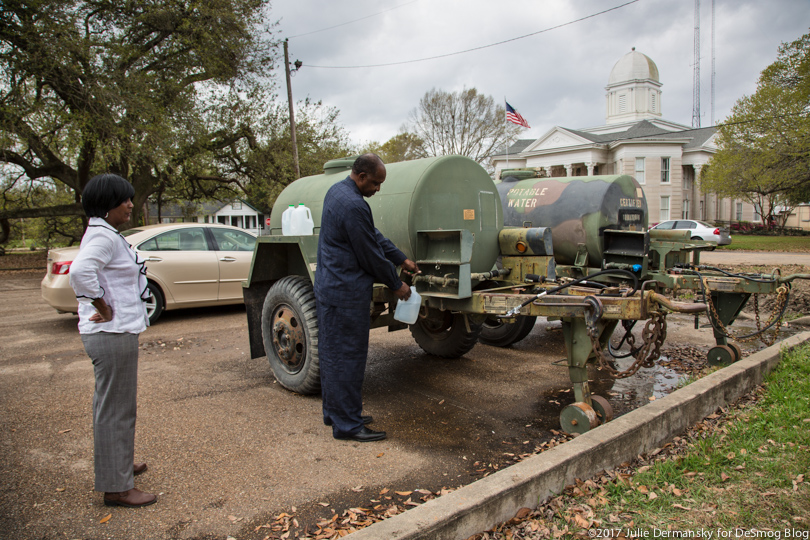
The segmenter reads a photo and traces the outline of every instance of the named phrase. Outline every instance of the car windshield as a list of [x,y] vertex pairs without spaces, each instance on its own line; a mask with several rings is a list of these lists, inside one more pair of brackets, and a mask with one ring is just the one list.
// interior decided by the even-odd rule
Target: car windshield
[[136,228],[132,228],[124,231],[120,233],[122,236],[126,237],[136,233],[142,232],[143,229]]

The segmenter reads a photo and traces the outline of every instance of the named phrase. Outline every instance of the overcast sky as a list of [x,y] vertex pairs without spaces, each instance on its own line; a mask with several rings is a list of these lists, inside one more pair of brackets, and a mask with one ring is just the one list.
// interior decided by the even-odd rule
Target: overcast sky
[[[289,37],[290,61],[301,60],[304,65],[291,80],[295,101],[308,97],[340,110],[339,119],[355,143],[384,142],[396,135],[423,95],[432,88],[450,92],[472,87],[502,103],[504,98],[525,117],[532,127],[521,134],[521,138],[537,138],[556,125],[577,129],[605,124],[605,89],[611,69],[632,47],[650,57],[658,66],[662,86],[662,118],[687,125],[692,124],[695,0],[605,0],[273,0],[269,19],[279,21],[277,37]],[[715,0],[715,123],[723,121],[738,98],[753,92],[760,71],[776,59],[778,46],[810,31],[810,0]],[[701,126],[711,126],[712,1],[701,0],[700,21]],[[398,63],[381,67],[343,68]],[[281,74],[281,97],[286,97]],[[433,60],[414,61],[448,54]]]

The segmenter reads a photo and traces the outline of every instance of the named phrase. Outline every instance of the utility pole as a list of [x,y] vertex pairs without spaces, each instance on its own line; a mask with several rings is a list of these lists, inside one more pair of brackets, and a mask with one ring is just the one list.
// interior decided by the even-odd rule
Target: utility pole
[[[288,40],[285,38],[283,45],[286,80],[290,119],[290,124],[292,144],[294,167],[296,179],[301,178],[299,163],[296,134],[296,128],[294,114],[293,100],[291,88],[291,75],[288,51]],[[296,61],[296,70],[301,66],[300,62]]]
[[693,101],[692,128],[700,128],[700,0],[695,0],[694,29],[694,68],[693,91]]

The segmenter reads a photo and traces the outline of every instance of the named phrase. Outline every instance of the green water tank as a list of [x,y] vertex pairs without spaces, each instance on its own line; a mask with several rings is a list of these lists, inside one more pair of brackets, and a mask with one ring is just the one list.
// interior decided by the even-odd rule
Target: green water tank
[[602,232],[606,229],[646,232],[648,225],[648,212],[646,199],[641,187],[634,178],[628,175],[582,176],[572,177],[528,178],[525,168],[513,171],[505,170],[501,173],[502,181],[497,186],[501,198],[506,226],[529,227],[547,227],[551,229],[555,258],[558,264],[569,265],[575,263],[580,243],[587,249],[588,266],[599,265],[603,258],[604,244]]
[[[420,231],[468,231],[474,240],[469,266],[471,272],[487,272],[491,270],[499,254],[498,235],[503,226],[503,217],[500,197],[494,183],[486,171],[476,161],[460,156],[442,156],[416,160],[386,164],[387,176],[379,192],[366,200],[371,208],[376,227],[410,258],[417,261],[417,238]],[[311,210],[315,228],[314,235],[319,233],[325,193],[329,188],[349,175],[354,158],[326,162],[323,174],[298,179],[283,190],[275,202],[271,216],[271,235],[281,235],[281,214],[290,205],[304,204]]]

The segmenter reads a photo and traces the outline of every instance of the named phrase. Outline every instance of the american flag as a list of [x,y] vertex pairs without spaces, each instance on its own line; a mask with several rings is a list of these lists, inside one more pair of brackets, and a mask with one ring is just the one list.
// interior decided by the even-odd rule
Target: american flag
[[511,122],[522,126],[526,128],[530,128],[530,126],[526,120],[510,105],[505,101],[506,107],[506,119]]

